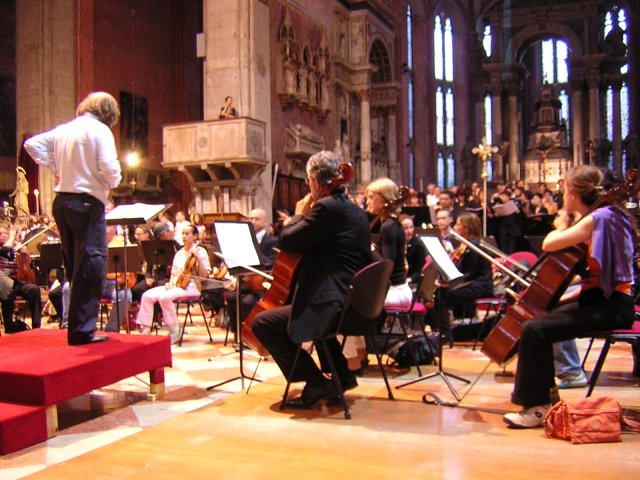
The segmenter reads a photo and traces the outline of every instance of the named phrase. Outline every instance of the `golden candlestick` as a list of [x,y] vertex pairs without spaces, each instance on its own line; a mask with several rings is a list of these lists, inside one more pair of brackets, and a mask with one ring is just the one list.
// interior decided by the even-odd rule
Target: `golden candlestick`
[[488,177],[487,162],[489,158],[499,150],[497,146],[488,144],[484,136],[480,144],[472,149],[472,154],[479,156],[482,163],[481,177],[483,180],[483,235],[485,238],[487,235],[486,221],[487,198],[487,181]]

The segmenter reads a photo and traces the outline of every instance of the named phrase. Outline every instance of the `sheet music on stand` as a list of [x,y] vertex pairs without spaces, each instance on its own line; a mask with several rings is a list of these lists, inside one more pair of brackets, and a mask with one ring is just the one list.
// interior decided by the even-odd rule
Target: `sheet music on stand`
[[444,248],[439,238],[434,236],[419,236],[425,246],[428,252],[431,256],[439,271],[447,282],[451,282],[464,276],[463,275],[452,261]]
[[164,211],[168,210],[173,204],[154,204],[134,203],[136,204],[119,205],[105,215],[106,223],[110,225],[142,224],[146,223]]
[[244,266],[257,267],[262,264],[253,225],[249,222],[235,221],[217,221],[214,225],[217,241],[220,247],[220,251],[229,270],[234,274]]

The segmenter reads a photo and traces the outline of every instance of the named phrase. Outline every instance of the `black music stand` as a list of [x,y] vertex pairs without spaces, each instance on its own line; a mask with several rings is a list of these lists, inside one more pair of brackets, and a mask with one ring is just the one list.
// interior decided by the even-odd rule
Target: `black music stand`
[[49,243],[42,243],[40,246],[40,262],[39,266],[41,274],[42,274],[46,284],[48,279],[49,273],[53,268],[57,269],[63,267],[63,256],[61,244],[60,242],[53,242]]
[[[173,259],[176,252],[176,245],[174,240],[150,240],[146,241],[142,241],[141,243],[144,259],[147,263],[147,265],[157,266],[161,265],[166,266],[172,265]],[[157,286],[157,269],[155,272],[155,283]]]
[[[142,255],[139,245],[128,245],[125,247],[108,247],[108,273],[115,273],[116,281],[116,296],[115,300],[116,304],[117,331],[120,332],[121,316],[119,306],[118,295],[120,289],[118,283],[118,273],[123,273],[125,281],[123,289],[126,291],[126,277],[129,272],[137,272],[141,270],[142,266]],[[127,321],[127,333],[130,333],[130,325]],[[122,265],[123,271],[119,270]]]
[[247,222],[225,221],[215,221],[214,226],[216,236],[221,252],[219,256],[224,260],[230,273],[236,277],[236,329],[239,359],[239,375],[206,388],[207,391],[236,380],[240,380],[242,390],[244,390],[244,379],[255,380],[255,371],[253,376],[245,375],[243,365],[244,348],[242,336],[241,306],[241,291],[242,277],[253,272],[249,267],[260,267],[261,261],[258,245],[253,224]]
[[[432,258],[433,262],[440,273],[447,281],[454,282],[462,277],[462,273],[458,271],[446,252],[440,241],[437,237],[429,236],[420,237]],[[438,370],[435,372],[410,381],[397,386],[398,389],[412,384],[439,376],[447,386],[458,402],[462,399],[453,386],[448,377],[454,378],[467,384],[472,383],[468,380],[445,371],[443,368],[443,346],[445,339],[442,322],[442,315],[438,315],[438,336],[439,340],[438,351]],[[436,296],[440,294],[438,289]]]

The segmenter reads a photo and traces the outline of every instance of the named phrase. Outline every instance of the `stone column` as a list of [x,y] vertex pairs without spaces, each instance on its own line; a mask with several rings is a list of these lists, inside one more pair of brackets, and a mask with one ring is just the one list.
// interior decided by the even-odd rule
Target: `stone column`
[[518,100],[515,92],[509,92],[508,101],[509,129],[509,140],[510,144],[509,149],[509,161],[508,178],[505,180],[517,180],[520,178],[519,157],[518,109]]
[[[397,145],[396,122],[395,110],[391,109],[388,113],[387,118],[387,147],[389,164],[390,176],[392,179],[398,182],[402,182],[400,175],[399,165],[397,159]],[[416,187],[418,184],[416,181]]]
[[599,72],[597,71],[590,71],[587,82],[588,82],[589,92],[589,139],[595,142],[600,138],[600,109]]
[[584,162],[584,144],[582,124],[583,119],[582,104],[582,92],[581,88],[577,87],[571,91],[571,103],[572,107],[571,126],[573,146],[573,164],[577,165]]
[[371,137],[370,108],[370,100],[368,91],[360,92],[360,146],[360,177],[359,182],[362,184],[367,184],[372,181]]
[[[268,3],[261,0],[203,0],[203,28],[206,39],[206,55],[204,63],[204,120],[216,119],[225,97],[230,94],[234,99],[234,104],[240,116],[254,118],[266,122],[266,132],[265,145],[269,163],[259,179],[254,199],[249,196],[238,204],[264,208],[267,212],[271,212],[271,130],[270,35],[270,13]],[[250,195],[250,189],[243,189],[243,195]]]
[[[17,147],[19,152],[23,136],[28,133],[40,133],[74,117],[77,103],[76,94],[76,53],[74,20],[75,2],[83,12],[92,12],[93,0],[58,0],[54,2],[44,2],[40,0],[21,0],[16,3],[16,116]],[[51,210],[55,180],[50,170],[41,167],[39,171],[40,201],[43,213],[51,214]],[[84,16],[78,17],[78,29],[84,33],[86,24],[93,21],[93,15],[90,13],[89,22],[83,22]],[[78,68],[92,70],[92,66],[78,63]],[[83,97],[89,92],[82,92]],[[31,191],[36,186],[30,185]]]
[[613,99],[612,103],[613,126],[612,153],[613,151],[613,169],[618,175],[622,176],[622,133],[621,110],[621,103],[620,92],[622,81],[618,81],[612,82],[612,95]]
[[[503,137],[502,124],[502,107],[501,88],[492,88],[491,96],[492,108],[492,122],[493,136],[492,143],[495,145],[500,145]],[[503,179],[505,175],[502,155],[494,155],[495,162],[494,166],[495,168],[493,173],[495,178],[496,175]]]

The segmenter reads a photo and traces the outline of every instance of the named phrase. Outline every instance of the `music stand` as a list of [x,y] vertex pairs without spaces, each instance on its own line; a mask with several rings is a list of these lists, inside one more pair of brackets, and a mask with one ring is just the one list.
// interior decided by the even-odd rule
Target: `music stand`
[[[176,253],[174,240],[148,240],[141,242],[142,251],[143,251],[144,258],[148,265],[163,265],[165,266],[172,265],[173,259]],[[155,281],[157,282],[157,270]]]
[[238,342],[239,362],[239,375],[206,388],[207,391],[236,380],[241,380],[241,387],[244,391],[244,382],[245,378],[254,380],[254,376],[245,375],[243,365],[243,344],[241,322],[241,291],[242,277],[247,274],[254,273],[251,267],[259,267],[261,263],[258,245],[253,224],[248,222],[224,221],[215,221],[214,226],[215,233],[221,251],[220,255],[225,262],[230,273],[236,277],[236,329]]
[[[424,244],[432,258],[435,265],[439,272],[446,281],[451,282],[461,279],[463,275],[456,267],[450,259],[439,239],[433,236],[421,236],[420,238]],[[398,389],[415,383],[433,378],[438,376],[442,379],[458,402],[460,402],[461,398],[448,378],[451,377],[466,383],[467,384],[472,383],[468,380],[445,371],[443,368],[443,346],[445,339],[443,332],[442,316],[438,314],[438,336],[439,340],[438,351],[438,370],[432,374],[425,375],[413,380],[397,386]]]
[[[118,296],[119,291],[118,280],[118,273],[124,273],[124,288],[126,291],[126,278],[129,271],[129,267],[133,267],[133,272],[137,272],[141,270],[142,266],[142,257],[139,245],[129,245],[125,247],[108,247],[108,273],[115,273],[116,283],[116,296],[115,300],[116,304],[117,331],[120,332],[121,319]],[[124,268],[124,272],[119,272],[119,267],[121,260]],[[127,333],[130,333],[130,325],[127,321]]]
[[61,242],[53,242],[49,243],[42,243],[40,247],[40,267],[41,273],[46,281],[48,280],[48,276],[50,271],[55,268],[57,269],[63,266],[63,256]]

